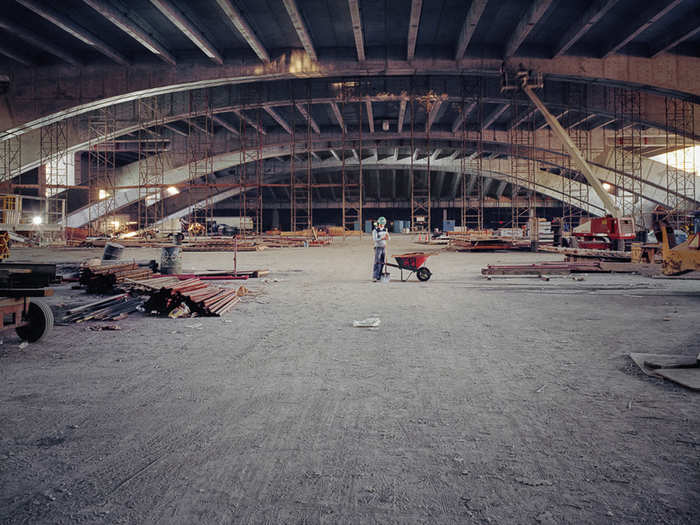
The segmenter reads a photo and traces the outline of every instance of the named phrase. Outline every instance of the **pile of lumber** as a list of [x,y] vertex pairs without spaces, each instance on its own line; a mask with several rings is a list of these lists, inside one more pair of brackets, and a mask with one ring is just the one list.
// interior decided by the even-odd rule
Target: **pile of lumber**
[[78,323],[89,320],[116,321],[126,318],[129,314],[137,310],[143,303],[143,298],[132,298],[126,293],[122,293],[91,303],[67,310],[63,318],[63,322],[74,322]]
[[181,281],[176,277],[158,277],[136,282],[133,286],[143,288],[150,297],[145,302],[144,307],[147,312],[171,317],[208,316],[221,316],[233,308],[248,291],[243,285],[237,288],[223,288],[209,285],[208,283],[197,278],[186,279]]
[[87,292],[99,294],[110,293],[116,285],[124,282],[128,280],[137,280],[149,277],[153,273],[150,267],[141,267],[135,262],[107,265],[101,264],[93,265],[89,264],[83,265],[80,269],[79,282],[87,288]]
[[533,264],[507,265],[489,265],[481,270],[482,275],[488,276],[499,275],[536,275],[540,276],[547,275],[566,275],[572,273],[586,273],[603,272],[608,271],[601,267],[601,263],[596,261],[574,263],[570,262],[545,262]]
[[596,259],[605,261],[626,262],[631,262],[631,252],[608,250],[604,250],[577,248],[569,248],[549,246],[540,246],[539,251],[555,253],[566,255],[568,260],[587,259]]
[[236,239],[229,237],[204,237],[199,239],[189,241],[182,244],[181,249],[184,252],[202,252],[225,251],[237,251],[241,252],[250,251],[262,251],[265,247],[253,239]]

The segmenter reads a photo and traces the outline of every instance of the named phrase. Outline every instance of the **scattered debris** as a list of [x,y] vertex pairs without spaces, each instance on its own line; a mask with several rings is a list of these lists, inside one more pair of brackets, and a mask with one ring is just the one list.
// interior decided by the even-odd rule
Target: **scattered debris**
[[21,349],[22,350],[27,347],[29,343],[25,341],[21,343],[20,342],[19,349]]
[[535,391],[535,393],[540,393],[544,390],[546,385],[543,384],[542,386]]
[[353,321],[353,327],[365,327],[369,328],[378,327],[382,321],[378,318],[369,318],[359,321]]
[[122,319],[130,313],[137,311],[139,306],[143,305],[143,298],[132,298],[126,293],[122,293],[108,298],[67,310],[62,320],[65,323],[76,322],[78,323],[91,320],[116,321]]
[[700,353],[696,356],[636,353],[629,353],[630,357],[646,375],[667,379],[693,390],[700,390]]
[[519,483],[529,486],[552,486],[553,484],[551,481],[542,479],[530,479],[519,477],[514,479]]
[[137,280],[149,277],[153,274],[152,268],[139,266],[135,261],[130,263],[108,265],[88,263],[81,267],[80,272],[79,282],[86,287],[88,293],[104,294],[113,292],[115,286],[129,280]]
[[118,325],[94,325],[89,327],[90,330],[95,331],[120,331],[122,328]]

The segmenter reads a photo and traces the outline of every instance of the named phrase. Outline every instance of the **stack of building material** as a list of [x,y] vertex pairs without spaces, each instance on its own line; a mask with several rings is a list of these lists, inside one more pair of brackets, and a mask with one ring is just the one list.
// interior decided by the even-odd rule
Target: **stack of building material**
[[162,277],[141,281],[134,284],[148,290],[149,298],[144,305],[147,312],[173,317],[202,316],[220,316],[227,312],[240,301],[241,297],[247,294],[248,290],[243,286],[236,288],[224,288],[212,286],[197,278],[188,279],[181,281],[173,277]]
[[551,222],[541,218],[538,221],[538,241],[539,245],[545,245],[552,246],[554,241],[554,235],[551,226]]
[[596,259],[604,261],[627,262],[631,262],[631,252],[577,248],[568,248],[549,246],[541,246],[539,251],[544,251],[566,255],[568,261],[592,259]]
[[569,262],[545,262],[533,264],[509,265],[489,265],[481,270],[482,275],[488,276],[499,275],[536,275],[540,276],[547,275],[558,275],[574,273],[589,273],[602,272],[606,271],[601,267],[601,263],[596,261],[575,263]]
[[143,299],[130,297],[126,292],[75,308],[66,311],[62,322],[74,322],[78,323],[90,320],[121,320],[139,308],[143,303]]
[[79,281],[82,285],[86,286],[88,293],[108,293],[112,291],[116,285],[124,282],[127,280],[136,280],[146,278],[154,272],[148,267],[142,267],[134,262],[110,265],[94,264],[87,264],[81,267]]
[[203,237],[188,241],[182,244],[181,249],[184,252],[201,252],[224,251],[237,251],[241,252],[248,251],[260,251],[266,248],[253,239],[236,239],[229,237]]

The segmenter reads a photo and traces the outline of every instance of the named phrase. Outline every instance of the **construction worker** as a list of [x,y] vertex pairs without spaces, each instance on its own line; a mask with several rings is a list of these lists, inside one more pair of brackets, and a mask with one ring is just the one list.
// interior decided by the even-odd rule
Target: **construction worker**
[[373,281],[376,282],[380,280],[386,256],[386,248],[387,242],[390,238],[388,231],[386,229],[386,217],[379,217],[376,223],[376,227],[372,230],[372,236],[374,243],[374,256],[373,277]]

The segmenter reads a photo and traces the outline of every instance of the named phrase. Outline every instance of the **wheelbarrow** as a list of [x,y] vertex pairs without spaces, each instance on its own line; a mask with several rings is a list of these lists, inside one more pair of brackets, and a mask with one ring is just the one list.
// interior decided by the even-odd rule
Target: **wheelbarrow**
[[[407,281],[414,272],[419,281],[428,281],[432,274],[430,270],[427,267],[423,266],[428,258],[431,254],[420,252],[415,252],[393,256],[396,260],[397,264],[384,262],[384,266],[399,268],[401,272],[401,281]],[[404,280],[404,270],[408,272],[408,276]]]

